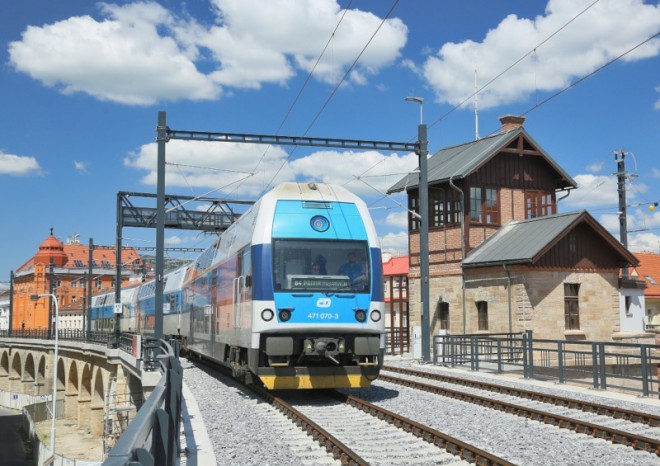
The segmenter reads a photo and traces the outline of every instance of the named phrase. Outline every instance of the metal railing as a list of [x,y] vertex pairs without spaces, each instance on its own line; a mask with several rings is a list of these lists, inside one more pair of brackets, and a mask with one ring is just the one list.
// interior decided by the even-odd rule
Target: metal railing
[[[110,451],[103,465],[112,466],[127,466],[154,465],[175,466],[178,460],[179,446],[179,429],[181,421],[183,370],[178,358],[179,352],[179,341],[167,342],[143,336],[139,355],[143,362],[143,371],[160,371],[162,375],[156,386]],[[62,329],[57,333],[60,340],[84,342],[98,344],[111,348],[115,347],[116,334],[107,332],[85,332],[81,330]],[[10,338],[39,339],[48,340],[48,331],[45,329],[13,330]],[[119,350],[130,353],[135,350],[133,346],[133,334],[121,334],[119,340]],[[7,330],[0,332],[0,337],[9,337]]]
[[489,371],[499,373],[518,373],[527,378],[583,385],[602,390],[611,389],[634,392],[643,396],[660,397],[660,345],[629,343],[532,339],[532,332],[512,334],[440,335],[433,337],[433,363],[452,367],[467,366],[474,371]]
[[[392,328],[387,326],[386,331],[386,353],[391,355],[404,353],[410,350],[409,330],[406,326],[402,330],[397,327]],[[392,333],[394,338],[392,343]]]
[[160,370],[163,375],[151,394],[111,450],[102,465],[107,466],[126,466],[153,465],[176,466],[179,452],[179,431],[181,416],[183,370],[178,358],[178,353],[167,343],[162,340],[144,338],[143,343],[143,350],[145,365]]
[[[79,329],[59,329],[58,334],[59,340],[73,341],[93,343],[104,345],[110,344],[114,334],[102,331],[92,331],[86,332]],[[5,337],[31,339],[40,339],[44,340],[55,339],[54,331],[50,337],[47,329],[14,329],[10,336],[8,330],[0,330],[0,338]]]

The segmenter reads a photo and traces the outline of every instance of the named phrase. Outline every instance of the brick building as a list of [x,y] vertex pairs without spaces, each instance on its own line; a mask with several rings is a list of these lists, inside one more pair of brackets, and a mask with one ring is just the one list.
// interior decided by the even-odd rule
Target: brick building
[[[409,317],[408,284],[409,262],[408,256],[393,257],[388,254],[383,254],[383,263],[385,314],[385,324],[387,332],[388,345],[391,354],[400,354],[410,351],[409,340]],[[394,341],[394,345],[390,344]]]
[[[446,329],[450,334],[519,332],[533,329],[535,337],[552,339],[611,340],[637,341],[649,337],[642,324],[627,322],[629,312],[622,312],[622,285],[638,287],[639,283],[633,280],[621,281],[620,268],[638,265],[638,259],[585,211],[558,214],[557,204],[578,185],[533,139],[522,126],[525,118],[509,115],[501,118],[502,128],[498,134],[441,150],[428,159],[429,211],[429,274],[431,335]],[[410,326],[421,325],[419,217],[409,214],[410,288]],[[408,175],[390,188],[389,192],[407,191],[409,211],[419,212],[419,176],[417,172]]]
[[[54,236],[51,228],[51,234],[41,243],[36,254],[16,270],[13,278],[14,284],[12,330],[48,329],[49,311],[49,297],[32,300],[32,295],[54,293],[57,297],[61,329],[74,328],[82,329],[82,315],[85,308],[85,300],[88,278],[90,254],[89,246],[74,242],[63,243]],[[114,289],[116,277],[115,258],[115,247],[93,246],[92,251],[91,278],[92,294]],[[142,263],[136,249],[123,247],[121,257],[122,283],[130,281],[142,268]]]
[[644,318],[647,329],[651,331],[660,332],[660,255],[651,253],[634,253],[640,262],[638,266],[632,272],[636,278],[645,282],[646,286],[644,290],[645,310]]

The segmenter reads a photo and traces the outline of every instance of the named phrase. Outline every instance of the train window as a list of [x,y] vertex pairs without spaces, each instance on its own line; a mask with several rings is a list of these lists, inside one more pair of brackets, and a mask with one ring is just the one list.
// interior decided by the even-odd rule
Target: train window
[[273,240],[273,277],[276,291],[359,292],[370,292],[370,272],[369,249],[366,241],[344,241],[293,239]]

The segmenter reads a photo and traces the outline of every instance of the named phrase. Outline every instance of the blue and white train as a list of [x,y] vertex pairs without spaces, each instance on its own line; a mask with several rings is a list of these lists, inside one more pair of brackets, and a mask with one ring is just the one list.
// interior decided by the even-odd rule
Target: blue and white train
[[[382,365],[385,348],[383,288],[381,252],[375,228],[365,204],[362,200],[342,187],[318,183],[284,183],[263,196],[192,263],[167,275],[164,287],[163,329],[165,335],[181,337],[184,349],[230,366],[237,377],[246,378],[255,374],[268,389],[300,389],[366,387],[376,378]],[[121,326],[122,331],[130,330],[146,334],[153,333],[154,313],[154,282],[150,281],[139,286],[131,298],[134,307],[125,306]]]

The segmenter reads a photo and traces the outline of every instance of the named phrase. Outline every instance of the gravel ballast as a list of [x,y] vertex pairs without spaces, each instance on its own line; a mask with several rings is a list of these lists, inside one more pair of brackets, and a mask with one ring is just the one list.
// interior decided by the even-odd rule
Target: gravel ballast
[[[630,465],[641,466],[660,464],[658,456],[583,434],[576,434],[571,431],[513,415],[387,383],[376,380],[369,389],[345,390],[347,392],[476,446],[516,464],[546,466],[573,464],[608,466]],[[310,438],[300,434],[294,423],[278,421],[279,413],[243,390],[233,381],[223,378],[219,381],[211,372],[184,360],[184,380],[196,399],[208,433],[218,465],[292,465],[329,463],[329,456]],[[548,383],[542,385],[492,376],[487,379],[496,383],[543,391],[631,409],[642,409],[651,413],[660,413],[660,401],[604,394],[590,394],[588,390],[567,390]],[[418,365],[410,359],[388,358],[385,365],[398,365],[423,370],[436,371],[467,378],[484,379],[483,374],[475,374],[428,365]]]

